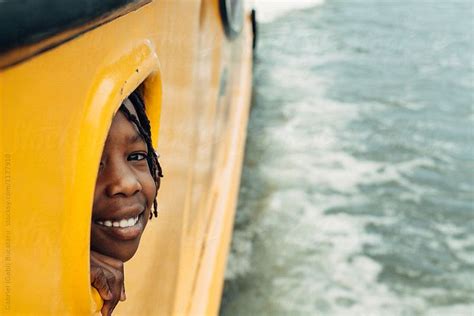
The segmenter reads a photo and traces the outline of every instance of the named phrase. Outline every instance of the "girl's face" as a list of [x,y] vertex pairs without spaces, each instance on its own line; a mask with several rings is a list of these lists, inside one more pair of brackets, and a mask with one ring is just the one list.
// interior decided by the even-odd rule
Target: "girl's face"
[[[106,140],[102,155],[95,189],[91,229],[91,249],[103,254],[120,260],[124,262],[130,259],[136,252],[142,234],[148,221],[152,205],[158,188],[157,188],[149,170],[147,159],[147,147],[133,123],[127,120],[122,112],[118,111],[114,118]],[[124,103],[132,115],[137,114],[128,98]]]

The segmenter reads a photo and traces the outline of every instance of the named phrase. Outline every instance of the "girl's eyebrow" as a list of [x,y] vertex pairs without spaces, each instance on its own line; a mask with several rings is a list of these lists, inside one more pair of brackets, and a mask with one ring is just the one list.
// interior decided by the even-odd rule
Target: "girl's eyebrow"
[[142,137],[139,133],[134,133],[133,135],[131,134],[126,135],[126,142],[130,144],[134,144],[138,142],[144,142],[143,138]]

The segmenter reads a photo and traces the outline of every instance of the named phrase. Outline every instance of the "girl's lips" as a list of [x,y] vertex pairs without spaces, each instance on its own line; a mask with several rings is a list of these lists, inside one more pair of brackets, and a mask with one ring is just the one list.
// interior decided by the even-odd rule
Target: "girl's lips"
[[100,224],[96,222],[92,223],[95,225],[101,230],[112,237],[116,239],[122,240],[124,241],[136,239],[140,236],[144,229],[143,216],[144,218],[144,211],[138,216],[138,220],[133,226],[123,227],[105,226],[104,224]]

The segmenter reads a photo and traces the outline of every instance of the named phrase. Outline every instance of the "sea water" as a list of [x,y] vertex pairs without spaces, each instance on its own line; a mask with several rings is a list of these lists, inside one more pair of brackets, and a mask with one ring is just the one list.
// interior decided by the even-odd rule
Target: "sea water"
[[254,90],[241,188],[221,310],[221,315],[474,315],[474,5],[474,1],[356,0],[319,2],[311,7],[310,0],[290,11],[297,3],[266,0],[260,4],[261,13],[270,8],[284,8],[266,15],[260,24],[254,74]]

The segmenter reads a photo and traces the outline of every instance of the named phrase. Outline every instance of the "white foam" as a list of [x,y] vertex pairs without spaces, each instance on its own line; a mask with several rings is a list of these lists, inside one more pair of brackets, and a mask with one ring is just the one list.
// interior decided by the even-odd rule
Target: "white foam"
[[246,230],[238,230],[234,231],[233,236],[232,250],[229,254],[228,263],[225,273],[225,279],[231,279],[236,278],[244,275],[249,272],[251,268],[250,263],[250,258],[252,251],[252,244],[253,232],[248,229]]
[[473,314],[474,308],[474,304],[460,304],[458,305],[444,306],[434,307],[430,307],[425,315],[436,316],[454,315],[459,316],[472,316]]
[[302,9],[315,6],[324,4],[325,0],[247,0],[245,4],[249,7],[254,7],[256,11],[258,22],[262,23],[266,23],[270,22],[292,10]]
[[[299,314],[311,314],[315,312],[314,299],[319,297],[319,302],[328,307],[331,315],[367,315],[368,310],[378,313],[390,305],[390,312],[401,312],[397,307],[399,300],[386,286],[376,281],[383,266],[372,259],[361,254],[363,246],[369,244],[376,244],[382,242],[376,236],[365,233],[364,228],[370,219],[341,214],[328,215],[323,212],[329,207],[351,203],[345,198],[324,195],[318,203],[313,203],[306,192],[298,188],[276,190],[265,205],[265,215],[251,225],[253,232],[265,247],[254,249],[252,268],[246,263],[247,268],[269,272],[272,276],[271,282],[264,285],[272,304],[279,304],[279,310]],[[249,300],[245,296],[239,297],[240,305]],[[271,273],[276,269],[282,273],[276,274]],[[292,260],[304,260],[297,263],[295,265]],[[252,290],[248,295],[256,295]],[[411,302],[411,306],[418,304]]]

